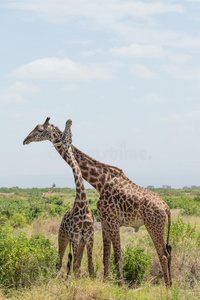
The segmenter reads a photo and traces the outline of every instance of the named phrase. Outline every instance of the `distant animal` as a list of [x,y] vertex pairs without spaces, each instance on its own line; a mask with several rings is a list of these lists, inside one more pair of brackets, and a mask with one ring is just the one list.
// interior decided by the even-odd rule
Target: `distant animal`
[[42,199],[45,199],[51,195],[53,191],[53,189],[57,186],[54,184],[53,183],[52,187],[48,192],[44,193],[42,197],[44,198]]

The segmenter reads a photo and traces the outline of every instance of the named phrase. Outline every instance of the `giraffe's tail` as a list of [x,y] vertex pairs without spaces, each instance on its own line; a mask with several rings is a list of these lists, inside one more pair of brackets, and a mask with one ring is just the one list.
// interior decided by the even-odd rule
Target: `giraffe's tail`
[[68,256],[67,271],[67,277],[70,273],[70,272],[72,260],[71,245],[71,239],[69,242],[69,247],[70,247]]
[[171,224],[171,213],[169,207],[167,211],[168,219],[168,226],[167,241],[167,245],[166,243],[167,251],[169,247],[170,248],[168,252],[169,252],[170,255],[171,251],[171,246],[169,244],[169,236]]
[[169,237],[171,222],[171,213],[169,207],[167,211],[168,219],[168,226],[167,241],[166,248],[169,255],[168,262],[168,270],[170,274],[171,272],[171,254],[172,248],[170,244],[169,243]]
[[171,277],[171,257],[172,259],[171,254],[172,248],[170,244],[169,243],[169,237],[171,222],[171,212],[169,206],[166,212],[168,216],[168,227],[167,240],[166,249],[168,253],[169,257],[168,255],[168,268],[169,282],[169,286],[173,285],[172,284]]

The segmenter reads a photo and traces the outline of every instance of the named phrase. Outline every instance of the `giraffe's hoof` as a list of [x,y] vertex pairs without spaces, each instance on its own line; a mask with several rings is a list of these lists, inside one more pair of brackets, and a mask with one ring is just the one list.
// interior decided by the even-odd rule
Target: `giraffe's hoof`
[[135,232],[138,232],[139,231],[139,227],[134,227]]

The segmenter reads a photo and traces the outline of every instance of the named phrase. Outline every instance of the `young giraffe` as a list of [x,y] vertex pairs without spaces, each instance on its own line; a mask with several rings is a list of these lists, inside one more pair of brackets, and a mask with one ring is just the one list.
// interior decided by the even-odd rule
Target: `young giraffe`
[[[159,195],[137,185],[125,176],[122,170],[99,162],[80,151],[76,147],[72,146],[72,151],[81,171],[83,178],[93,186],[100,195],[97,205],[102,224],[103,248],[104,277],[107,277],[109,273],[110,259],[111,241],[113,245],[115,260],[117,266],[119,278],[123,284],[122,262],[120,240],[120,226],[128,226],[137,228],[144,224],[153,241],[159,258],[163,273],[166,286],[171,286],[171,248],[169,244],[169,233],[171,221],[171,214],[168,205],[161,199]],[[24,140],[23,145],[38,141],[48,140],[55,144],[61,140],[61,132],[59,128],[49,123],[49,116],[42,125],[37,125]],[[64,160],[70,165],[70,162],[62,145],[57,144],[55,148]],[[167,245],[165,242],[165,227],[168,216],[168,224]]]
[[53,190],[54,189],[56,185],[54,184],[53,184],[51,189],[43,195],[43,199],[45,199],[51,195]]
[[[74,260],[73,269],[76,275],[79,274],[80,270],[81,262],[85,245],[86,245],[87,249],[88,263],[88,268],[90,276],[94,279],[94,268],[93,264],[92,255],[94,236],[94,220],[88,203],[83,180],[77,161],[75,160],[71,146],[72,140],[72,136],[71,129],[72,121],[68,120],[66,123],[65,129],[62,135],[62,139],[61,143],[67,155],[71,168],[72,168],[75,181],[76,189],[76,196],[73,207],[68,211],[65,214],[61,222],[58,236],[59,254],[59,261],[57,264],[57,269],[60,270],[62,263],[63,256],[69,241],[71,250],[71,243],[72,245]],[[68,274],[70,270],[70,262],[68,268]]]

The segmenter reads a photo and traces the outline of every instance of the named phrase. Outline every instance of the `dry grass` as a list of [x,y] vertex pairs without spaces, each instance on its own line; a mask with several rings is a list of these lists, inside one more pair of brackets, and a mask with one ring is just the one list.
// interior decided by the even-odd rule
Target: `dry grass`
[[[128,286],[121,288],[111,278],[105,282],[103,280],[103,265],[102,261],[103,255],[103,249],[101,228],[99,224],[95,224],[95,237],[93,253],[93,258],[96,276],[96,279],[93,281],[88,278],[87,261],[86,250],[84,254],[81,267],[81,276],[78,280],[71,276],[65,282],[67,259],[67,249],[63,262],[63,266],[58,278],[50,281],[47,285],[37,286],[22,291],[14,292],[10,295],[11,299],[32,300],[57,300],[67,299],[72,300],[109,299],[107,300],[130,299],[174,299],[181,300],[200,299],[200,248],[192,241],[181,242],[173,247],[172,258],[172,271],[173,287],[169,290],[165,289],[162,273],[156,252],[151,241],[147,236],[146,229],[142,228],[136,234],[134,229],[121,227],[121,243],[123,248],[130,243],[135,247],[142,246],[152,255],[153,259],[152,264],[146,277],[145,283],[141,286],[135,289],[128,288]],[[36,233],[42,234],[51,239],[57,246],[57,234],[61,219],[44,219],[40,218],[35,220],[32,226],[26,230],[29,234]],[[192,225],[196,224],[196,228],[200,227],[200,218],[183,216],[182,218],[185,223],[189,220]],[[172,219],[175,220],[179,217],[180,210],[172,210]],[[0,300],[5,298],[0,290]]]
[[14,292],[8,297],[12,299],[27,300],[88,300],[130,300],[134,299],[143,300],[153,300],[157,299],[168,300],[199,300],[199,295],[200,289],[189,289],[185,290],[180,287],[175,283],[173,287],[167,290],[163,284],[157,285],[153,285],[147,282],[140,287],[135,289],[130,289],[126,285],[122,288],[112,282],[104,282],[101,280],[95,279],[94,281],[87,278],[74,279],[72,275],[67,281],[58,278],[55,280],[51,280],[47,285],[39,286],[34,286],[30,289],[24,289],[23,292]]
[[6,299],[6,298],[1,290],[0,291],[0,300],[2,300]]
[[48,238],[49,238],[57,234],[58,234],[58,232],[61,221],[62,218],[57,219],[53,218],[46,219],[42,218],[39,218],[35,220],[34,221],[32,226],[33,230],[33,234],[37,233],[38,234],[42,234]]

